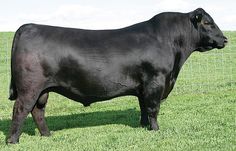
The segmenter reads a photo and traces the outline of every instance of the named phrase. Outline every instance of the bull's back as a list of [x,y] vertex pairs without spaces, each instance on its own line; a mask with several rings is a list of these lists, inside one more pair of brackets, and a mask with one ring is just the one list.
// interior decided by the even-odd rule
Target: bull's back
[[[35,61],[39,62],[38,68],[42,69],[42,75],[49,81],[48,87],[52,86],[55,87],[62,87],[82,97],[93,97],[98,96],[102,98],[109,98],[121,94],[126,95],[134,93],[139,84],[126,70],[130,66],[135,66],[138,62],[137,54],[138,52],[138,47],[135,39],[130,39],[127,43],[127,38],[133,37],[128,34],[116,33],[119,31],[89,31],[46,26],[29,24],[21,27],[20,33],[21,37],[18,41],[17,54],[24,54],[38,57]],[[38,70],[35,67],[31,70]],[[137,45],[133,46],[132,47],[132,43]],[[96,37],[100,34],[100,38]]]

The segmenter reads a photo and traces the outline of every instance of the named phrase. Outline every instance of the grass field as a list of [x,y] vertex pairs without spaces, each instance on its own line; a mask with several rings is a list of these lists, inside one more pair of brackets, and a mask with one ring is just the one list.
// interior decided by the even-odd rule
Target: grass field
[[139,116],[140,116],[137,98],[129,96],[117,98],[104,103],[97,103],[85,108],[81,104],[77,103],[58,95],[51,93],[46,110],[46,119],[52,133],[52,137],[41,137],[30,115],[25,122],[19,145],[5,145],[5,138],[8,134],[11,118],[13,102],[7,100],[9,80],[9,62],[11,42],[13,33],[0,33],[0,135],[0,150],[12,151],[19,150],[23,151],[28,150],[40,151],[47,150],[84,150],[88,151],[93,150],[119,150],[152,151],[190,150],[235,151],[236,149],[236,51],[236,32],[225,32],[230,42],[228,46],[222,50],[215,50],[205,53],[194,53],[184,66],[173,92],[166,101],[162,103],[158,120],[160,125],[160,130],[156,132],[146,130],[139,126]]

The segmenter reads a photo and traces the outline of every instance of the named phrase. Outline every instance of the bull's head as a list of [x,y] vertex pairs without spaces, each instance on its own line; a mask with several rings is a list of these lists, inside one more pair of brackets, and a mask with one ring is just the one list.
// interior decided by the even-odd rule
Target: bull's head
[[191,21],[194,27],[197,31],[200,39],[197,45],[198,49],[196,50],[201,51],[205,51],[210,50],[216,48],[220,49],[225,47],[226,42],[227,44],[227,39],[219,28],[215,23],[211,16],[207,13],[201,8],[199,8],[194,11],[190,13],[190,15]]

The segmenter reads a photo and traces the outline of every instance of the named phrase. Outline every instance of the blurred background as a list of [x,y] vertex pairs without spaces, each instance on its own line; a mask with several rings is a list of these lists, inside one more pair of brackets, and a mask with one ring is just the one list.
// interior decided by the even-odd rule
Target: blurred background
[[0,31],[14,31],[21,25],[27,23],[35,23],[62,26],[81,28],[101,29],[112,28],[119,28],[138,22],[146,20],[159,13],[166,11],[189,12],[199,7],[204,8],[214,19],[221,29],[226,30],[236,30],[236,1],[232,0],[216,1],[218,0],[144,0],[121,0],[117,1],[113,0],[103,0],[99,1],[93,0],[88,0],[84,1],[80,0],[39,0],[41,1],[31,0],[18,1],[12,0],[1,1],[0,10]]

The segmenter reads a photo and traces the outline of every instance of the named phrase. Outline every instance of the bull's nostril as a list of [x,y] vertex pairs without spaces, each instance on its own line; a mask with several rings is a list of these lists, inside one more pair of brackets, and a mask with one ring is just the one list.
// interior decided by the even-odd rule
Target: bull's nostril
[[224,43],[227,43],[228,41],[228,39],[224,36],[223,35],[224,41]]
[[224,43],[228,43],[228,39],[226,37],[224,40]]

